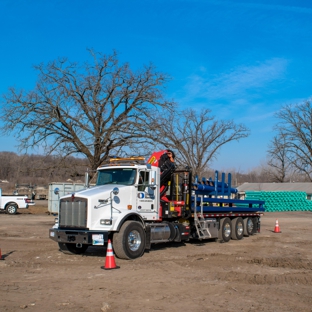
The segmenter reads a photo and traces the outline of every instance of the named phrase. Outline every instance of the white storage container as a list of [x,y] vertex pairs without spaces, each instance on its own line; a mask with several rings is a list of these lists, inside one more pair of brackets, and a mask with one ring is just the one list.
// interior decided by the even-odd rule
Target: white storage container
[[[52,213],[58,213],[59,209],[59,198],[65,195],[74,193],[82,189],[86,188],[84,183],[62,183],[54,182],[49,184],[49,188],[48,207],[48,211]],[[58,194],[55,194],[55,189],[59,189]]]

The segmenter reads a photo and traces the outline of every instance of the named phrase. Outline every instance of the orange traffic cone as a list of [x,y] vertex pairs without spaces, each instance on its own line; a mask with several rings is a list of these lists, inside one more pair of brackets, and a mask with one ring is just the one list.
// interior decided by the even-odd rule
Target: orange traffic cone
[[275,223],[274,233],[281,233],[278,221],[276,218],[276,225]]
[[118,266],[116,266],[115,259],[112,247],[111,241],[109,238],[108,243],[107,251],[105,261],[105,265],[100,268],[107,270],[116,269],[121,268]]
[[2,256],[1,251],[1,247],[0,249],[0,260],[5,260]]

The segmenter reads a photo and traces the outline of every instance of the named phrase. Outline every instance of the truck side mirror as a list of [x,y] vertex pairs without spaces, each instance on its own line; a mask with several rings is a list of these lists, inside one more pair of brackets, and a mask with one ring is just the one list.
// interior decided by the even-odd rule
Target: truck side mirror
[[116,187],[112,190],[112,192],[115,196],[119,194],[119,189],[120,188]]
[[155,188],[156,188],[156,171],[150,171],[149,178],[149,184],[152,189]]

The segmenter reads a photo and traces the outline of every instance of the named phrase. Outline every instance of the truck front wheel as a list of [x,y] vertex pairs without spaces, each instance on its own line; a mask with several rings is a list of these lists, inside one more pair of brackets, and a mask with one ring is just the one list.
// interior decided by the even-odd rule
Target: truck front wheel
[[119,232],[114,233],[113,238],[113,245],[114,251],[117,257],[121,259],[134,259],[139,257],[143,255],[145,249],[146,241],[146,237],[145,232],[141,223],[136,221],[126,221],[122,226]]
[[16,204],[14,203],[8,203],[8,205],[6,207],[6,213],[9,214],[13,215],[17,213],[17,208],[18,208]]

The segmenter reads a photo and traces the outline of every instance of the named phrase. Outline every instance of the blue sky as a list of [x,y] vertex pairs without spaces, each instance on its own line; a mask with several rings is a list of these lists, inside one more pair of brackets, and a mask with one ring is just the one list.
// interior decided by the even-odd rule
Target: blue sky
[[[38,0],[0,0],[0,94],[5,94],[10,86],[28,90],[34,87],[38,73],[33,69],[33,65],[50,61],[62,56],[68,57],[72,61],[89,61],[88,48],[108,54],[115,50],[119,53],[120,61],[129,62],[132,68],[140,68],[145,64],[153,63],[158,70],[168,74],[173,78],[166,88],[167,98],[172,98],[183,108],[191,107],[200,110],[204,107],[210,108],[217,119],[234,119],[236,123],[242,123],[251,129],[251,135],[246,139],[226,145],[221,149],[217,160],[211,164],[212,169],[225,170],[233,169],[246,172],[265,163],[267,146],[274,133],[272,129],[275,123],[274,113],[286,104],[295,104],[312,98],[312,2],[296,0],[221,1],[213,0],[143,0],[139,1],[101,0],[50,1]],[[14,137],[0,137],[0,151],[17,151]]]

